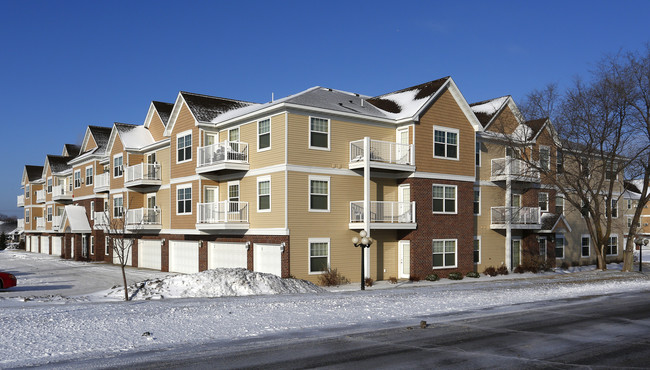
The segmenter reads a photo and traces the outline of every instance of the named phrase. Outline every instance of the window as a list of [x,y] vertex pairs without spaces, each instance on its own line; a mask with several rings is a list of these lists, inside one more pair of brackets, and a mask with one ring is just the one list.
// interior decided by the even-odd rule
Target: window
[[47,179],[47,193],[52,193],[52,179],[51,177]]
[[550,147],[540,146],[539,150],[540,154],[540,168],[544,171],[549,171],[550,169]]
[[432,185],[432,207],[433,213],[456,213],[456,186]]
[[589,257],[590,255],[590,236],[588,235],[582,235],[581,238],[581,257]]
[[586,177],[584,178],[589,178],[590,176],[589,159],[587,158],[582,158],[580,162],[581,174],[581,176]]
[[310,184],[309,193],[309,211],[329,211],[329,177],[322,177],[310,176],[309,179]]
[[[632,226],[633,222],[633,216],[627,216],[627,226],[628,228]],[[641,222],[639,221],[636,226],[638,228],[642,227],[641,226]]]
[[543,192],[539,192],[541,193],[538,193],[538,202],[540,209],[541,212],[548,212],[548,193]]
[[121,154],[114,157],[113,166],[114,172],[113,174],[114,178],[122,177],[123,175],[123,157]]
[[449,268],[456,267],[456,249],[457,239],[451,239],[449,240],[433,240],[433,268]]
[[434,150],[433,157],[437,158],[458,159],[458,130],[436,127],[434,125]]
[[239,142],[240,138],[239,131],[239,127],[231,129],[228,132],[228,141],[233,142]]
[[271,206],[270,197],[271,199],[270,190],[270,181],[271,183],[270,177],[262,177],[257,179],[257,185],[258,207],[258,212],[264,211],[267,212],[271,210]]
[[560,235],[556,235],[555,256],[559,259],[564,259],[565,241],[564,236]]
[[317,274],[326,272],[329,268],[329,254],[330,238],[309,238],[309,274]]
[[70,175],[67,179],[68,187],[68,191],[71,192],[73,191],[73,177],[71,176]]
[[270,119],[265,119],[258,122],[258,150],[270,149],[271,145],[270,136],[271,128],[270,123]]
[[555,214],[559,214],[557,215],[563,214],[564,208],[564,198],[562,194],[558,194],[555,198]]
[[52,206],[47,206],[47,222],[52,222],[53,213],[53,209]]
[[474,204],[473,202],[474,214],[476,215],[480,215],[481,211],[480,202],[481,195],[480,190],[479,188],[475,188],[474,191]]
[[90,238],[90,254],[93,255],[95,254],[95,243],[94,236],[91,235]]
[[612,218],[616,218],[618,217],[617,200],[615,199],[611,199],[611,214]]
[[229,207],[229,212],[239,212],[240,190],[240,181],[228,182],[228,200],[230,203]]
[[120,196],[114,196],[113,201],[113,218],[121,218],[123,215],[123,198],[120,194]]
[[192,214],[192,185],[184,185],[182,186],[177,186],[177,214]]
[[314,117],[310,117],[309,145],[309,148],[314,149],[324,149],[329,150],[330,144],[329,132],[330,130],[330,120],[326,119],[318,118]]
[[479,236],[474,236],[473,247],[473,258],[474,264],[479,264],[481,263],[480,259],[481,255],[481,237]]
[[109,236],[105,236],[104,254],[106,255],[110,255],[109,254],[110,241]]
[[28,185],[26,185],[25,190],[25,198],[29,198],[30,196],[30,186]]
[[540,238],[538,242],[539,246],[539,254],[545,261],[547,254],[547,242],[546,238]]
[[480,167],[481,165],[481,146],[480,142],[476,142],[475,145],[475,161],[476,166]]
[[81,172],[80,170],[76,170],[75,172],[74,170],[74,188],[80,188],[81,184]]
[[627,201],[627,207],[628,211],[630,209],[632,209],[632,201],[633,200],[629,199]]
[[90,167],[86,167],[85,172],[85,185],[87,186],[91,186],[93,183],[93,168],[91,165]]
[[615,235],[610,237],[606,246],[606,255],[618,255],[618,237]]
[[30,223],[30,210],[28,209],[26,210],[25,211],[25,223]]
[[617,178],[617,174],[616,165],[612,166],[608,164],[605,169],[606,170],[605,175],[606,180],[613,180]]
[[192,136],[191,132],[187,133],[183,132],[177,136],[177,163],[179,163],[191,160],[192,156]]
[[559,150],[557,150],[556,165],[556,173],[559,174],[560,174],[564,172],[564,168],[563,165],[564,165],[563,158],[563,152]]

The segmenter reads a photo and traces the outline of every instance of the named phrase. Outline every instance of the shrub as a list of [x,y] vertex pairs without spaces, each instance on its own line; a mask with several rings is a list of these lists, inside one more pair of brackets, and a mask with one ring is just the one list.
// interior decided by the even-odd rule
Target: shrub
[[518,265],[514,270],[513,272],[517,273],[522,274],[525,272],[524,267],[522,265]]
[[466,277],[475,278],[479,278],[480,276],[479,272],[471,271],[469,272],[465,275]]
[[372,287],[374,282],[374,280],[372,278],[368,277],[369,278],[365,278],[365,286],[370,287]]
[[413,282],[418,282],[422,279],[418,276],[414,275],[410,275],[409,280]]
[[561,265],[562,270],[563,269],[567,269],[569,268],[569,264],[565,261],[563,261]]
[[433,273],[428,275],[425,277],[425,280],[430,281],[437,281],[439,280],[439,276],[437,274]]
[[534,256],[529,258],[525,258],[523,262],[520,266],[522,271],[518,271],[515,268],[515,272],[521,273],[529,271],[529,272],[536,273],[538,272],[542,263],[543,257]]
[[455,271],[450,273],[449,272],[448,279],[453,280],[462,280],[463,278],[463,274],[460,272]]
[[490,267],[486,267],[483,273],[486,275],[493,277],[497,275],[497,270],[492,266],[488,266]]
[[319,284],[323,286],[337,286],[349,283],[349,280],[340,273],[339,273],[336,268],[333,269],[329,269],[318,277]]
[[397,284],[397,278],[395,277],[389,277],[389,282],[392,284]]
[[507,267],[504,265],[502,265],[498,268],[497,268],[496,272],[501,275],[508,275],[509,272]]

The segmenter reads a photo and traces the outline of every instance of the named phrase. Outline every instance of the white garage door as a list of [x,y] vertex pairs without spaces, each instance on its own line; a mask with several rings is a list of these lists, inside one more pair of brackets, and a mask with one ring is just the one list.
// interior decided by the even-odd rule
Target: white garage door
[[264,244],[254,243],[254,254],[253,258],[254,262],[254,271],[269,273],[279,276],[281,276],[281,248],[280,244]]
[[40,252],[43,254],[49,254],[50,250],[49,245],[49,237],[45,236],[41,236],[41,247]]
[[26,251],[30,252],[31,250],[31,237],[26,237],[25,240],[25,247]]
[[169,241],[169,271],[172,272],[191,273],[195,273],[199,271],[199,243],[196,241]]
[[60,256],[61,255],[62,237],[52,237],[52,255]]
[[161,270],[161,240],[138,240],[138,267],[148,268],[152,269]]
[[247,251],[245,243],[235,243],[213,242],[208,242],[208,269],[221,268],[247,268]]
[[38,252],[39,248],[39,237],[37,236],[31,236],[31,252]]
[[[132,263],[132,247],[133,239],[124,239],[123,241],[119,239],[114,239],[112,240],[113,246],[118,246],[123,245],[125,249],[126,255],[126,265],[131,267]],[[115,264],[119,265],[120,263],[118,253],[116,253],[115,250],[112,251],[113,255],[113,264]],[[119,243],[123,243],[124,244],[119,244]]]

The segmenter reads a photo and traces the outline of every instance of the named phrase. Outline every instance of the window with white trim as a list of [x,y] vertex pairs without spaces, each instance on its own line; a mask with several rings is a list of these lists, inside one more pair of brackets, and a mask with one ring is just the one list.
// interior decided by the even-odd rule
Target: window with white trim
[[94,236],[91,235],[90,238],[90,254],[93,255],[95,254],[95,241]]
[[565,258],[564,257],[565,247],[565,240],[564,236],[560,235],[556,235],[555,250],[555,254],[556,258],[561,259]]
[[329,203],[330,183],[330,177],[309,176],[309,211],[329,211],[330,201]]
[[627,210],[632,209],[632,201],[631,199],[627,199],[627,209],[629,209]]
[[538,241],[539,247],[539,254],[545,261],[547,254],[547,240],[545,237],[541,237]]
[[53,214],[53,210],[52,206],[47,206],[47,222],[52,222]]
[[481,236],[474,236],[473,245],[473,258],[474,264],[480,264],[481,262]]
[[114,178],[118,178],[123,176],[123,158],[122,154],[121,154],[114,156],[113,163],[113,176]]
[[435,183],[432,187],[432,209],[433,213],[446,213],[455,214],[457,209],[456,205],[457,197],[457,187],[454,185],[436,185]]
[[190,132],[186,133],[184,132],[177,135],[177,163],[189,161],[192,159],[192,133]]
[[540,168],[544,171],[549,171],[550,169],[550,148],[546,146],[540,146],[539,148],[540,162]]
[[557,194],[555,198],[555,213],[559,215],[564,213],[564,196],[561,194]]
[[541,212],[548,212],[548,209],[549,197],[548,193],[543,192],[539,192],[541,193],[538,193],[538,203]]
[[618,255],[618,238],[617,234],[612,236],[611,235],[606,246],[606,255],[609,256],[613,256]]
[[233,181],[228,183],[228,194],[229,208],[228,212],[234,213],[239,212],[240,208],[240,181]]
[[329,268],[330,262],[329,258],[330,252],[330,238],[309,238],[309,274],[319,274],[327,272]]
[[30,198],[30,186],[28,185],[26,185],[25,190],[25,198]]
[[258,212],[267,212],[271,211],[271,191],[270,193],[271,185],[271,180],[269,176],[266,176],[257,178],[257,195],[258,201],[257,208]]
[[47,193],[52,193],[52,183],[53,185],[52,179],[50,176],[47,180]]
[[271,120],[268,118],[263,120],[258,121],[258,151],[270,149],[271,145],[271,138],[270,140],[271,132]]
[[109,255],[109,253],[110,241],[109,236],[105,236],[104,254],[107,255],[105,256]]
[[176,213],[180,215],[185,214],[192,214],[192,184],[182,185],[177,186],[177,211]]
[[81,184],[81,171],[79,170],[75,170],[74,173],[74,188],[80,188]]
[[618,218],[618,214],[617,201],[616,199],[611,199],[611,214],[612,218]]
[[481,213],[481,193],[480,188],[474,188],[474,200],[473,207],[474,215],[480,215]]
[[239,127],[235,127],[237,128],[233,128],[228,131],[228,141],[233,142],[239,142],[240,138],[240,134]]
[[482,166],[481,165],[481,146],[480,142],[476,142],[475,145],[475,165],[478,167]]
[[93,185],[93,167],[91,166],[85,168],[85,184],[86,186],[90,186]]
[[309,149],[322,149],[329,150],[330,146],[330,138],[329,134],[330,130],[330,120],[321,118],[314,117],[310,117],[309,145]]
[[563,153],[561,150],[557,150],[556,153],[556,173],[558,174],[562,174],[564,171],[564,162]]
[[581,237],[581,257],[590,257],[591,244],[590,239],[590,235],[584,233]]
[[121,195],[115,195],[113,198],[113,218],[119,218],[123,217],[123,196]]
[[434,126],[434,147],[433,158],[458,159],[458,140],[459,130],[453,129]]
[[28,209],[26,210],[25,211],[25,223],[30,223],[30,210]]
[[457,266],[457,239],[435,239],[432,241],[433,253],[433,268],[453,268]]

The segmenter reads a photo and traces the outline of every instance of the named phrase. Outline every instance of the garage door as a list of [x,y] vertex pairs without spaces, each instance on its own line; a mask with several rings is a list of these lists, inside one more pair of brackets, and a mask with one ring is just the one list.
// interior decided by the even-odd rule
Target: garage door
[[[126,265],[131,267],[132,263],[132,258],[131,256],[132,252],[132,248],[131,248],[129,243],[133,243],[133,239],[124,239],[123,241],[125,247],[130,247],[126,249],[127,255]],[[118,256],[114,249],[112,252],[113,254],[113,264],[115,264],[119,265],[120,263]],[[112,243],[119,243],[123,242],[117,239],[113,239]],[[117,245],[121,245],[119,244],[114,244]]]
[[43,236],[41,236],[41,247],[40,252],[43,254],[49,254],[50,251],[49,246],[49,237]]
[[26,251],[30,252],[31,250],[31,237],[26,237],[25,240],[25,247]]
[[60,256],[61,255],[62,237],[52,237],[52,255]]
[[36,254],[39,250],[39,237],[37,236],[31,236],[31,252],[36,252]]
[[253,258],[254,264],[254,271],[275,274],[273,275],[281,276],[281,248],[280,244],[264,244],[254,243],[254,254]]
[[154,269],[159,270],[161,269],[161,240],[138,240],[138,267]]
[[191,273],[195,273],[199,271],[199,246],[197,241],[169,241],[169,271],[172,272]]
[[247,268],[247,251],[245,243],[235,243],[213,242],[208,242],[208,269],[221,268]]

